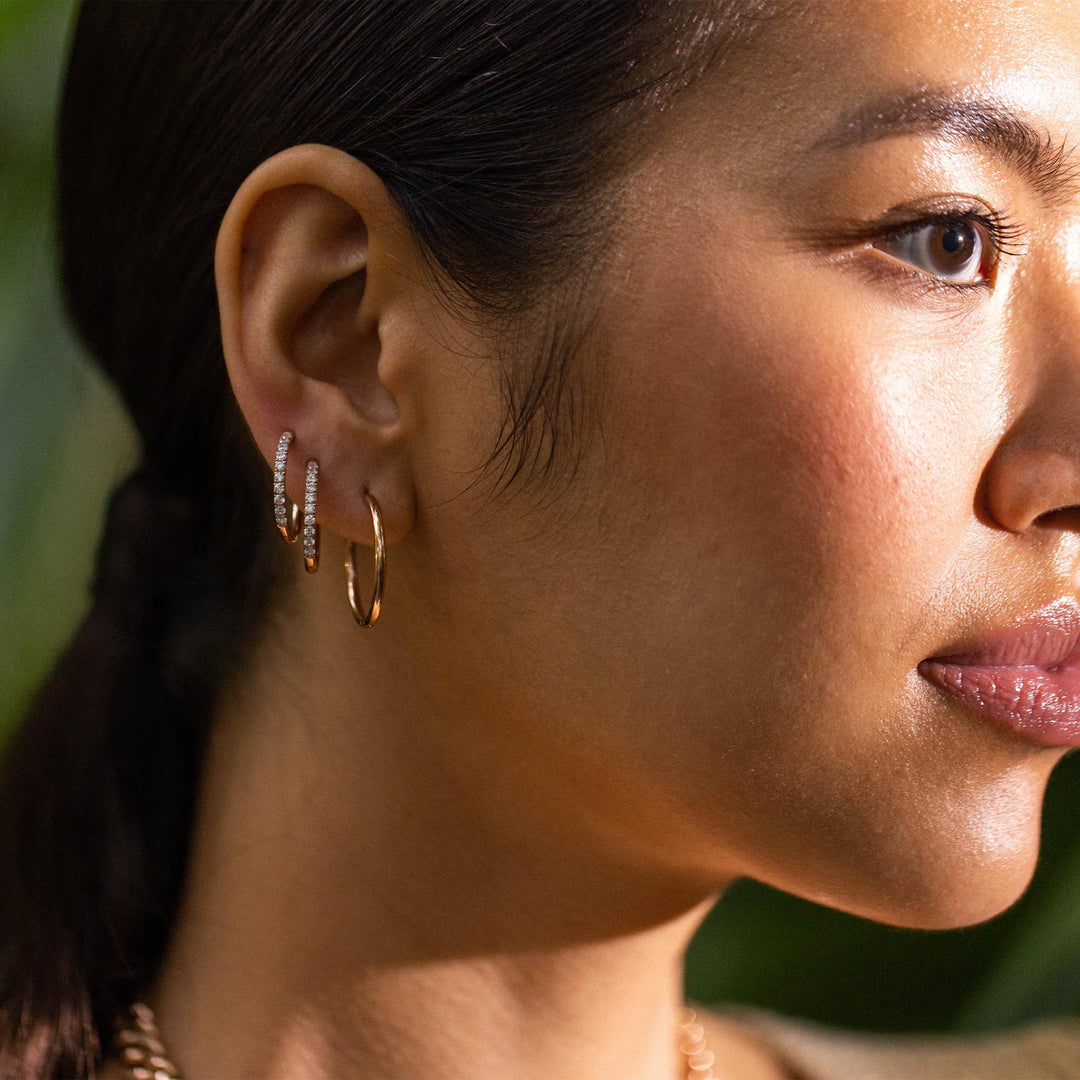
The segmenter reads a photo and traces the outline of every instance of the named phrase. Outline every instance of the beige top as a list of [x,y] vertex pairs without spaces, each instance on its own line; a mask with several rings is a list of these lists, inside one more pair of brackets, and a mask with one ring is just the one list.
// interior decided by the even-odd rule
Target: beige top
[[716,1008],[717,1012],[757,1034],[800,1080],[1080,1080],[1080,1018],[1061,1018],[1036,1022],[989,1035],[886,1035],[849,1032],[742,1006]]

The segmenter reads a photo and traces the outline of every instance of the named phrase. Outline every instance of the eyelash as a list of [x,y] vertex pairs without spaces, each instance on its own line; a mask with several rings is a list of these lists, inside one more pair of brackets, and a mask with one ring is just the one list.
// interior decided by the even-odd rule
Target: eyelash
[[[905,236],[927,226],[944,226],[960,223],[977,224],[988,239],[993,256],[993,273],[975,282],[955,282],[920,270],[895,257],[888,257],[888,268],[898,271],[924,288],[969,293],[973,290],[985,290],[993,287],[1000,259],[1004,256],[1015,256],[1023,253],[1023,249],[1012,245],[1024,236],[1023,228],[1004,215],[995,215],[974,207],[967,207],[923,213],[893,227],[875,230],[866,239],[878,241]],[[885,264],[885,260],[877,259],[879,263]]]

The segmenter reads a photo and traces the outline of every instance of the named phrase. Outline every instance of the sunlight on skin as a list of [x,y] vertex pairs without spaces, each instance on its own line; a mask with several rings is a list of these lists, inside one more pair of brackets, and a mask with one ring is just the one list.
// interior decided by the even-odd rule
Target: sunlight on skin
[[[991,102],[1071,145],[1080,135],[1080,3],[820,2],[763,21],[748,46],[685,93],[644,134],[607,262],[594,279],[598,328],[574,375],[599,393],[601,429],[572,484],[554,500],[494,499],[460,488],[502,415],[495,359],[425,293],[415,254],[368,169],[317,148],[282,158],[249,184],[222,224],[217,264],[226,359],[244,413],[269,462],[284,428],[307,432],[327,478],[319,509],[326,546],[371,535],[359,492],[373,467],[372,402],[329,394],[346,355],[377,359],[380,383],[353,372],[353,394],[392,396],[399,425],[375,447],[394,462],[374,478],[390,520],[386,609],[376,632],[358,641],[339,575],[300,571],[252,664],[224,700],[203,799],[189,890],[154,1004],[186,1075],[345,1076],[499,1077],[649,1080],[678,1073],[668,1017],[681,992],[682,950],[719,891],[743,874],[880,921],[925,928],[964,925],[994,916],[1024,891],[1037,856],[1042,792],[1064,749],[1035,746],[959,707],[916,673],[918,662],[1060,596],[1077,594],[1077,521],[1039,515],[1080,502],[1080,460],[1063,433],[1080,427],[1080,199],[1038,188],[1018,147],[1006,152],[958,106]],[[354,214],[368,223],[364,318],[322,321],[318,340],[294,333],[302,305],[275,266],[303,278],[305,228]],[[955,107],[845,142],[853,112],[930,89]],[[716,1052],[732,1080],[783,1075],[730,1032]],[[445,341],[468,342],[491,367],[487,381]],[[274,214],[257,209],[275,191]]]

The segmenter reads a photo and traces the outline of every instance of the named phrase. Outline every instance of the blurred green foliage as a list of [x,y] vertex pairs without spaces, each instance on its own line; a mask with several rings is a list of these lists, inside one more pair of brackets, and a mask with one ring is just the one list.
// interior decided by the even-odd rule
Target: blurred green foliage
[[69,0],[0,0],[0,450],[0,672],[0,738],[20,713],[43,672],[85,609],[92,555],[100,527],[105,493],[134,462],[134,440],[113,395],[95,369],[85,361],[65,324],[58,299],[51,220],[53,119],[65,42],[73,8]]
[[[50,219],[52,118],[72,5],[68,0],[0,0],[0,544],[0,736],[17,722],[29,696],[86,607],[88,581],[106,493],[135,462],[136,442],[109,388],[81,354],[65,326],[57,294]],[[688,957],[687,990],[701,1001],[739,1000],[840,1025],[882,1030],[990,1028],[1045,1014],[1080,1012],[1080,757],[1071,754],[1055,772],[1047,800],[1043,852],[1034,883],[1025,898],[1001,918],[961,932],[916,932],[880,926],[814,905],[747,881],[732,889],[701,928]]]

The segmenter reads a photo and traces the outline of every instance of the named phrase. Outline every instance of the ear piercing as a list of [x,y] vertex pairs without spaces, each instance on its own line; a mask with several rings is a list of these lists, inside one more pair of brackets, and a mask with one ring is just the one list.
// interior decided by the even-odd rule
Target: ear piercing
[[[346,564],[348,601],[357,623],[362,627],[371,627],[378,617],[385,578],[385,544],[378,502],[366,491],[364,497],[371,515],[375,541],[375,582],[371,601],[366,611],[357,600],[358,581],[356,571],[356,543],[351,541]],[[275,523],[286,543],[295,543],[301,532],[300,508],[289,500],[285,490],[285,479],[289,447],[294,437],[294,432],[286,431],[280,437],[275,460],[274,479],[274,505]],[[306,465],[305,488],[302,529],[305,569],[310,573],[317,572],[319,560],[319,528],[316,516],[317,490],[319,467],[317,460],[309,460]]]
[[[280,436],[275,461],[274,484],[274,504],[276,525],[287,543],[295,543],[300,531],[300,511],[298,506],[291,503],[285,492],[285,482],[288,452],[295,433],[287,431]],[[318,567],[318,528],[316,520],[316,493],[318,473],[318,463],[312,460],[307,463],[303,520],[304,552],[305,566],[308,572],[315,572]]]
[[299,532],[299,507],[290,502],[285,492],[285,479],[288,449],[293,437],[292,431],[285,431],[280,438],[276,455],[274,477],[274,509],[276,525],[287,543],[295,543]]
[[316,493],[319,467],[317,461],[309,460],[306,469],[304,521],[303,529],[304,535],[304,555],[306,571],[313,573],[317,571],[319,556],[319,530],[316,518]]

